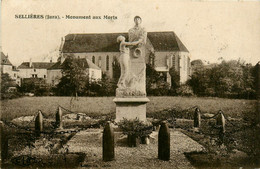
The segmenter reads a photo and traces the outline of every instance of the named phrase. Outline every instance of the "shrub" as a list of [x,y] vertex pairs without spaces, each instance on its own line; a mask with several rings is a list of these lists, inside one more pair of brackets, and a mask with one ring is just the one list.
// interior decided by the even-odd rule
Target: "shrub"
[[17,90],[17,86],[14,80],[12,80],[8,73],[1,73],[1,90],[0,92],[1,100],[7,99],[11,99],[16,98],[21,96],[21,95]]
[[176,91],[177,95],[184,96],[193,96],[194,95],[193,91],[191,87],[187,85],[181,85],[180,88],[179,87]]
[[145,137],[152,133],[152,125],[139,120],[138,118],[132,120],[128,120],[124,118],[124,119],[119,122],[118,124],[119,128],[121,128],[123,132],[123,134],[130,135],[136,135],[138,137]]

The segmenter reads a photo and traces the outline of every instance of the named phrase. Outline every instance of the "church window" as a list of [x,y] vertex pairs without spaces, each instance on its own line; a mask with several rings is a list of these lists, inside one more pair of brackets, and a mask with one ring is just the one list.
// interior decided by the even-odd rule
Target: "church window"
[[101,67],[101,56],[99,56],[98,66]]
[[106,61],[106,69],[108,72],[109,68],[109,56],[107,54]]
[[175,67],[176,65],[176,60],[174,55],[172,58],[172,67],[176,68]]

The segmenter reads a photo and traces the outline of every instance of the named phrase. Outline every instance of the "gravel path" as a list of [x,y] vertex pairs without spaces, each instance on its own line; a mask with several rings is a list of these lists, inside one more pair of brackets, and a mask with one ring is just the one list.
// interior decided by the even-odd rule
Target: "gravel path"
[[171,154],[170,161],[162,161],[157,159],[158,144],[157,142],[158,132],[153,132],[151,136],[150,143],[149,145],[144,145],[140,144],[139,147],[131,148],[126,146],[126,137],[119,133],[115,133],[115,140],[116,144],[115,149],[115,161],[107,162],[102,162],[102,130],[98,129],[94,130],[89,130],[80,132],[75,135],[67,144],[69,151],[74,153],[78,152],[82,152],[86,154],[85,160],[80,168],[84,167],[89,168],[100,168],[104,167],[115,168],[186,168],[194,168],[190,163],[184,156],[184,152],[201,151],[205,148],[198,143],[182,133],[180,131],[171,129]]

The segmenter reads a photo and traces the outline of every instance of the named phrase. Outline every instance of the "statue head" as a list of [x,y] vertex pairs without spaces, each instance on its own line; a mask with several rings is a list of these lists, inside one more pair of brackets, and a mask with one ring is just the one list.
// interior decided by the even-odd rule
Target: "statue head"
[[125,37],[121,35],[117,37],[117,41],[118,43],[125,40]]
[[137,26],[141,24],[142,22],[142,20],[140,16],[135,16],[134,19],[135,25]]

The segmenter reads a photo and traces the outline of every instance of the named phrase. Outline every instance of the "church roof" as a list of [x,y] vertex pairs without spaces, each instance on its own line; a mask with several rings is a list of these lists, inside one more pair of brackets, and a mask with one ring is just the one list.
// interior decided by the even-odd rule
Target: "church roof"
[[[119,35],[122,35],[126,37],[126,41],[128,41],[128,33],[95,33],[93,34],[69,34],[65,36],[65,43],[64,43],[62,51],[65,53],[74,53],[97,52],[118,52],[119,50],[119,46],[116,40]],[[184,45],[173,31],[168,31],[170,32],[148,32],[147,36],[156,51],[181,51],[188,52],[187,48]]]
[[32,68],[37,69],[47,69],[55,64],[56,63],[48,62],[32,62],[32,67],[29,66],[30,62],[23,62],[22,64],[18,66],[18,69],[34,69]]
[[[83,65],[85,69],[86,68],[89,68],[101,70],[98,66],[93,63],[88,59],[84,58],[77,58],[76,60],[78,64],[79,65]],[[47,69],[49,70],[62,69],[63,67],[64,62],[66,62],[66,58],[65,60],[61,65],[61,62],[59,61],[54,64],[54,65]]]
[[6,55],[2,52],[1,53],[1,65],[11,65],[12,67],[12,64]]
[[176,51],[189,52],[182,42],[180,40],[176,34],[174,32],[170,31],[168,32],[152,32],[148,33],[147,37],[151,42],[153,46],[156,51]]

